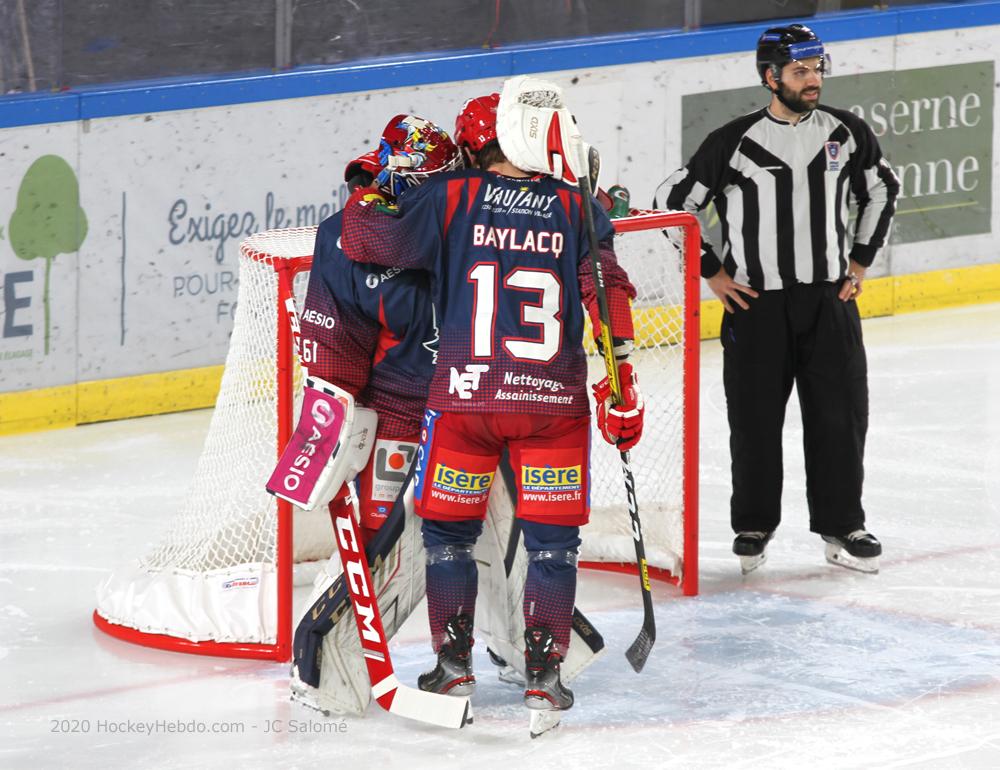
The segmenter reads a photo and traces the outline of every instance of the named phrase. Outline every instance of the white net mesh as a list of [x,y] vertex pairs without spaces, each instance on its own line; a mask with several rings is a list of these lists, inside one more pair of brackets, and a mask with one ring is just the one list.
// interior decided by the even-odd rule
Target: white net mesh
[[[143,560],[149,569],[210,570],[245,563],[276,562],[276,500],[263,489],[277,459],[277,364],[276,343],[279,314],[276,258],[311,256],[315,238],[315,227],[253,234],[241,247],[240,280],[235,322],[216,406],[187,500],[165,544]],[[296,561],[328,557],[334,547],[327,515],[318,513],[322,526],[316,534],[307,529],[310,515],[296,516]]]
[[[615,245],[616,255],[638,291],[633,307],[637,350],[630,356],[645,402],[643,438],[630,455],[648,562],[679,576],[683,570],[683,542],[686,516],[695,516],[695,511],[684,512],[683,488],[684,468],[684,261],[681,253],[659,227],[616,234]],[[634,562],[635,554],[619,452],[604,441],[594,426],[592,437],[592,521],[583,531],[582,560]],[[589,359],[590,381],[595,382],[605,377],[604,359],[595,352]]]

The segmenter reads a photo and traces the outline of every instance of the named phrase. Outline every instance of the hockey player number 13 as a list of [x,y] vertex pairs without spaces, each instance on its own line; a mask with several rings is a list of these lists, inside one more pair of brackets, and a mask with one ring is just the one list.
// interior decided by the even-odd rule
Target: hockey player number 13
[[[562,323],[560,317],[562,286],[558,276],[550,270],[518,267],[512,270],[504,277],[502,286],[506,290],[534,293],[536,301],[522,300],[519,305],[520,324],[536,327],[540,332],[540,337],[504,337],[502,345],[514,359],[546,362],[551,361],[560,350]],[[477,358],[494,358],[494,332],[498,301],[498,288],[497,284],[498,264],[494,262],[480,262],[468,272],[468,279],[474,286],[474,304],[472,318],[473,356]]]

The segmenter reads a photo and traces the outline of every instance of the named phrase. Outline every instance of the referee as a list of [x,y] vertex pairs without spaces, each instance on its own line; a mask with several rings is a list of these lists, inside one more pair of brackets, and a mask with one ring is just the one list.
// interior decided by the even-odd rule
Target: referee
[[[771,92],[770,105],[712,131],[685,167],[672,174],[656,192],[667,208],[699,211],[714,202],[722,227],[722,251],[702,240],[701,273],[725,307],[721,331],[732,465],[731,523],[736,536],[733,547],[745,574],[764,562],[766,546],[779,524],[783,474],[782,433],[787,399],[795,382],[802,412],[810,529],[826,542],[826,558],[833,563],[867,572],[877,572],[881,544],[866,528],[862,504],[863,456],[868,420],[867,367],[856,297],[862,290],[865,273],[887,240],[899,185],[869,126],[852,112],[820,105],[819,99],[828,61],[822,42],[806,25],[794,24],[766,30],[757,43],[757,68],[763,85]],[[854,237],[848,235],[849,204],[853,199],[857,216]]]

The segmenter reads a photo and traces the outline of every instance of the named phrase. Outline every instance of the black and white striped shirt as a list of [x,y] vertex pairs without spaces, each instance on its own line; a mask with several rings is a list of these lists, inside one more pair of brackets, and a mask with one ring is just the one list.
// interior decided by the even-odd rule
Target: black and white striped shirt
[[[701,276],[712,277],[722,266],[733,279],[759,290],[779,289],[798,283],[836,281],[846,277],[848,257],[868,268],[887,239],[900,185],[887,161],[883,158],[875,135],[862,119],[849,111],[820,106],[794,124],[778,119],[766,108],[741,117],[712,132],[687,164],[659,185],[654,202],[665,202],[666,208],[700,211],[714,201],[722,227],[722,250],[719,256],[706,238],[702,239]],[[848,208],[851,197],[858,208],[853,244],[848,248]]]

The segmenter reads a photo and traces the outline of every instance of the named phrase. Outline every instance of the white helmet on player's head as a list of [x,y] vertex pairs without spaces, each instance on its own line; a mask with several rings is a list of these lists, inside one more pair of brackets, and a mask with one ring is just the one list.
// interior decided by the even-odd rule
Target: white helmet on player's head
[[390,119],[382,133],[379,148],[360,156],[349,164],[345,171],[345,180],[350,183],[352,179],[370,177],[365,183],[376,182],[382,193],[394,199],[409,187],[418,185],[434,174],[462,167],[462,157],[448,133],[430,121],[416,116],[400,114]]
[[505,81],[497,110],[497,136],[502,152],[513,165],[523,170],[548,174],[575,184],[584,166],[582,141],[574,118],[565,105],[561,88],[553,83],[528,76],[519,76]]

